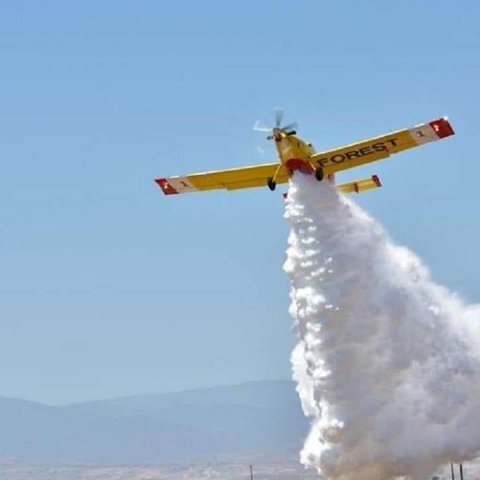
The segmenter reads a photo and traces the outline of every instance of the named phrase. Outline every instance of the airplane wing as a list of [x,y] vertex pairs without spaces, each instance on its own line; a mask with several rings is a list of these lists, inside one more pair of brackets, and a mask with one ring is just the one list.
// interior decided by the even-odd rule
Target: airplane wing
[[[263,186],[267,184],[267,179],[274,176],[276,171],[280,163],[271,163],[223,170],[192,174],[184,176],[178,176],[156,179],[155,181],[166,195],[185,193],[199,191],[218,189],[224,189],[231,190],[254,187]],[[287,169],[281,165],[279,173],[276,179],[276,184],[287,183],[289,176]]]
[[441,118],[430,122],[417,125],[411,128],[400,130],[394,132],[342,147],[317,153],[310,157],[310,161],[315,165],[323,168],[325,175],[327,175],[361,165],[386,158],[395,153],[447,137],[454,134],[453,129],[446,118]]

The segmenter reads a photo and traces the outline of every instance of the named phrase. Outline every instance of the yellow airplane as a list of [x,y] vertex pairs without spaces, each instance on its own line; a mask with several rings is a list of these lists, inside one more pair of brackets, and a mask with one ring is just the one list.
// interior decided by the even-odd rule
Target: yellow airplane
[[[319,182],[326,178],[334,183],[334,173],[386,158],[395,153],[447,137],[455,133],[447,118],[445,117],[404,129],[337,148],[316,153],[313,146],[297,136],[294,123],[282,127],[283,110],[275,110],[275,128],[262,127],[257,121],[255,130],[271,132],[267,139],[274,141],[280,161],[271,163],[163,178],[157,178],[155,181],[166,195],[218,189],[232,190],[262,186],[266,186],[273,191],[277,184],[286,183],[295,171],[314,176]],[[359,192],[382,186],[377,175],[367,178],[335,186],[344,193]]]

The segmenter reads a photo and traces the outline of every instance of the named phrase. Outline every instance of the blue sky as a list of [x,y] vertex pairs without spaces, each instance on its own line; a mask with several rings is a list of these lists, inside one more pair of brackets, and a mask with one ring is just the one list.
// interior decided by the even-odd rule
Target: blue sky
[[217,192],[165,198],[152,180],[157,177],[275,160],[274,151],[261,134],[251,130],[256,119],[271,123],[273,107],[284,106],[287,120],[298,120],[300,135],[312,141],[318,150],[448,115],[458,135],[344,175],[344,179],[379,173],[385,188],[359,196],[357,201],[382,222],[396,241],[411,248],[425,260],[434,278],[472,301],[480,300],[478,243],[480,239],[478,125],[480,70],[480,4],[474,0],[461,2],[299,1],[151,1],[31,1],[3,2],[0,18],[0,155],[2,167],[0,197],[0,394],[54,403],[166,391],[258,379],[290,377],[289,355],[294,342],[288,314],[288,282],[281,269],[288,234],[280,193],[262,189],[232,193]]

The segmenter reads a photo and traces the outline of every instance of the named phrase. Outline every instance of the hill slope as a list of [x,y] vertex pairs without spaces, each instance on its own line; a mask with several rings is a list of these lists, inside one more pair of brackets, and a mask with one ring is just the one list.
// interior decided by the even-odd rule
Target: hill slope
[[307,428],[307,422],[301,411],[293,383],[286,381],[265,381],[167,394],[139,396],[54,407],[21,400],[0,398],[0,456],[16,458],[23,461],[59,461],[117,463],[167,462],[206,455],[239,455],[251,453],[283,454],[299,450]]

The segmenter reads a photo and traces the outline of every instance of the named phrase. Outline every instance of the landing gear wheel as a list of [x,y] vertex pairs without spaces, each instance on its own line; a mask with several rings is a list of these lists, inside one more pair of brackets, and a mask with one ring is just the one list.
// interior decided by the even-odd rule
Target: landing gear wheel
[[322,181],[324,177],[324,173],[322,168],[321,167],[317,167],[315,171],[315,176],[316,180],[321,181]]
[[272,191],[274,191],[276,187],[276,182],[270,176],[267,181],[268,188]]

